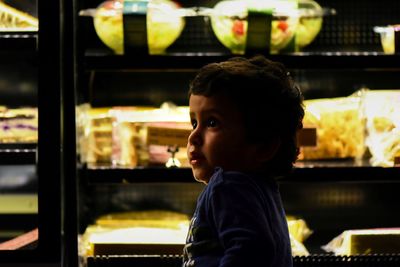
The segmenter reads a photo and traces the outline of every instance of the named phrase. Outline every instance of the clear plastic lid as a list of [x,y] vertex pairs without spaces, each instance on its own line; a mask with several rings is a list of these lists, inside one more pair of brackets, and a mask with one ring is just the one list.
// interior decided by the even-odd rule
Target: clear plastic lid
[[133,15],[147,14],[146,18],[147,44],[149,48],[149,54],[162,54],[180,35],[185,25],[185,21],[184,17],[194,15],[193,9],[183,9],[175,2],[171,0],[157,0],[130,2],[124,4],[124,0],[115,0],[113,1],[105,1],[96,8],[92,9],[88,9],[80,11],[79,15],[84,16],[89,16],[93,17],[94,25],[97,34],[101,41],[113,50],[117,54],[124,54],[124,50],[125,46],[124,41],[124,16]]

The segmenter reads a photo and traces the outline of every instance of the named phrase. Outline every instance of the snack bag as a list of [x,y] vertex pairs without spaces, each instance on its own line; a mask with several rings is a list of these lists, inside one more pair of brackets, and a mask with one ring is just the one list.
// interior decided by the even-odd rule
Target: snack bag
[[299,159],[311,160],[320,159],[342,159],[346,158],[361,159],[364,152],[364,122],[360,111],[361,105],[361,97],[356,95],[352,95],[348,97],[343,97],[323,99],[304,100],[305,108],[305,116],[303,122],[304,127],[315,127],[317,131],[317,145],[313,147],[302,147]]
[[370,163],[373,166],[391,167],[394,166],[395,158],[400,156],[400,90],[369,90],[365,92],[363,109],[366,120],[367,133],[366,140],[366,144],[371,154]]

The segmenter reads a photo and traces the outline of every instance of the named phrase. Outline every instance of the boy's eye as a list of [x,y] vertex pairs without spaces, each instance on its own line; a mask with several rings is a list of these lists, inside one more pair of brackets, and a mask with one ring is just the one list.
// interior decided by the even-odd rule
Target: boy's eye
[[192,127],[194,130],[197,126],[197,121],[195,120],[191,120]]
[[210,118],[207,122],[207,127],[216,127],[218,124],[217,120],[213,118]]

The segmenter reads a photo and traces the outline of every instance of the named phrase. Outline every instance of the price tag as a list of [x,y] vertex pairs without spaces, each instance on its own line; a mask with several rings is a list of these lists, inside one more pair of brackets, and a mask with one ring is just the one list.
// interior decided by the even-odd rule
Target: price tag
[[400,156],[396,156],[394,159],[394,167],[400,167]]
[[147,144],[160,145],[171,146],[186,147],[188,138],[191,132],[191,129],[172,128],[149,126],[147,129]]
[[297,137],[298,145],[301,146],[316,146],[317,144],[317,129],[315,128],[303,128],[298,132]]

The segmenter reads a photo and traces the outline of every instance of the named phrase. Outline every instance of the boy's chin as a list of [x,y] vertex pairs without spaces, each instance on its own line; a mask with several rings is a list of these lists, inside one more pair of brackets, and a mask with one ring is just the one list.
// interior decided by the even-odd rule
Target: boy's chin
[[205,184],[208,184],[208,179],[207,181],[203,179],[196,178],[196,176],[193,178],[198,182]]
[[192,170],[194,179],[199,182],[206,184],[207,184],[209,180],[211,175],[207,174],[204,173],[200,171]]

